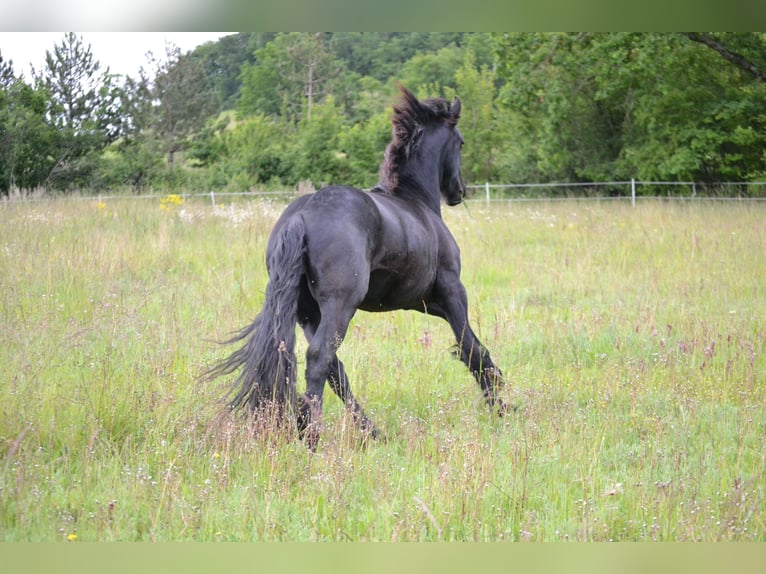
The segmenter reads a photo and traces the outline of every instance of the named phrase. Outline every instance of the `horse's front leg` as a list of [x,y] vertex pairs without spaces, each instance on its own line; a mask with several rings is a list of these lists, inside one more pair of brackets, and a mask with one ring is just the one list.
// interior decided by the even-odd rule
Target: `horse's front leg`
[[465,289],[458,279],[447,286],[439,286],[436,292],[438,297],[426,305],[426,312],[442,317],[450,324],[457,341],[456,354],[468,368],[480,387],[483,395],[488,404],[501,416],[509,409],[498,395],[499,391],[504,384],[502,372],[492,361],[490,354],[473,331],[468,320],[468,308],[467,297]]
[[486,402],[501,416],[509,409],[498,395],[504,383],[502,372],[493,362],[488,351],[482,344],[473,332],[467,320],[459,331],[453,326],[458,341],[456,354],[469,369],[479,384]]

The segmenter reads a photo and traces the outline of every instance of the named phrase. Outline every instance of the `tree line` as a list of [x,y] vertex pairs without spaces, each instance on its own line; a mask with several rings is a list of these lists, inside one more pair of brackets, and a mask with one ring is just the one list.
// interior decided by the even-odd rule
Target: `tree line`
[[184,53],[170,43],[161,55],[150,54],[137,77],[120,77],[103,68],[81,36],[68,32],[45,56],[45,65],[28,80],[16,74],[13,63],[3,60],[0,42],[0,194],[37,189],[68,191],[212,189],[234,191],[337,182],[367,187],[377,182],[377,169],[390,136],[390,110],[400,82],[421,96],[460,97],[463,103],[464,175],[468,182],[572,182],[624,180],[694,181],[706,186],[722,181],[762,181],[766,175],[766,34],[752,33],[335,33],[236,33]]

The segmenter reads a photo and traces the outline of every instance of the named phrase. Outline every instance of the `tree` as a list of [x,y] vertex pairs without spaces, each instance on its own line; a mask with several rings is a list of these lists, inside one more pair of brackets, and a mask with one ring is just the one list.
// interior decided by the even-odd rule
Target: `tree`
[[[482,36],[482,34],[450,33],[438,32],[434,33],[388,32],[335,32],[329,35],[329,49],[348,71],[383,82],[388,82],[393,79],[401,81],[401,71],[404,64],[418,55],[433,53],[447,47],[463,47],[463,42],[467,41],[469,37]],[[417,83],[424,84],[423,80]]]
[[241,82],[239,77],[243,64],[255,62],[254,51],[266,45],[275,35],[274,33],[250,32],[241,32],[224,36],[215,42],[209,42],[194,49],[191,53],[191,57],[200,61],[205,69],[210,84],[217,93],[223,109],[233,109],[240,94]]
[[310,117],[315,103],[321,101],[324,96],[332,92],[333,81],[339,76],[341,69],[339,64],[325,46],[325,39],[321,33],[287,33],[278,35],[274,40],[255,52],[255,64],[245,64],[242,73],[242,90],[238,108],[243,115],[262,113],[274,116],[280,116],[287,121],[296,122],[305,114]]
[[399,74],[399,80],[411,90],[421,93],[425,97],[445,94],[445,90],[455,90],[455,72],[462,63],[464,56],[463,51],[455,46],[443,47],[435,52],[428,52],[416,54],[401,67]]
[[283,126],[273,118],[259,114],[247,118],[233,125],[215,126],[219,129],[206,129],[201,139],[206,151],[205,164],[209,167],[211,185],[239,191],[243,191],[260,184],[276,184],[295,183],[292,173],[292,154],[288,150],[292,145],[292,134],[286,134]]
[[190,138],[203,127],[208,118],[219,111],[219,101],[215,92],[211,87],[204,69],[200,62],[188,54],[183,55],[176,45],[167,42],[166,47],[165,59],[161,60],[150,54],[150,59],[155,71],[154,81],[149,81],[142,69],[143,80],[150,88],[151,106],[149,115],[144,117],[149,125],[143,127],[150,128],[163,143],[169,167],[173,167],[176,153],[188,147]]
[[381,110],[364,121],[352,123],[341,132],[338,144],[347,165],[349,183],[358,187],[371,187],[379,181],[379,167],[383,160],[385,149],[391,138],[391,115],[389,110]]
[[[709,34],[699,33],[687,33],[686,36],[691,40],[703,44],[719,53],[725,59],[754,77],[757,81],[766,82],[766,72],[763,67],[745,52],[755,53],[756,57],[766,64],[766,41],[763,34],[726,34],[724,38],[720,39]],[[740,48],[744,49],[742,53],[736,50]]]
[[[621,161],[632,165],[634,173],[643,178],[682,179],[711,184],[722,181],[753,179],[764,172],[763,148],[766,143],[766,117],[763,111],[766,104],[766,84],[753,80],[752,74],[720,57],[716,52],[677,34],[645,34],[636,37],[634,45],[641,55],[636,61],[634,74],[642,89],[635,89],[635,102],[630,129],[626,134],[624,150]],[[755,39],[756,35],[749,35],[747,39]],[[651,53],[662,55],[652,58]]]
[[15,74],[13,68],[13,62],[11,61],[5,62],[2,56],[2,54],[0,51],[0,88],[6,89],[12,84],[15,79]]
[[462,153],[464,178],[470,182],[484,182],[492,180],[496,172],[494,163],[496,148],[499,143],[497,124],[498,113],[495,107],[495,74],[486,65],[478,69],[473,51],[469,50],[466,54],[462,65],[455,73],[456,90],[462,102],[462,116],[459,126],[466,143]]
[[[502,92],[502,107],[516,117],[515,147],[527,153],[517,153],[516,173],[542,180],[584,181],[609,179],[690,180],[707,183],[751,178],[764,171],[763,147],[766,139],[764,107],[766,91],[763,81],[753,85],[751,72],[730,64],[714,52],[680,34],[638,33],[582,33],[578,34],[509,34],[495,37],[500,65],[498,73],[505,83]],[[741,46],[753,46],[754,37],[737,37]]]
[[[568,34],[519,33],[498,35],[496,42],[499,66],[498,72],[505,84],[500,96],[502,108],[506,111],[513,129],[512,136],[506,143],[506,157],[512,158],[510,178],[518,181],[533,180],[559,180],[568,181],[586,178],[594,172],[594,161],[605,154],[595,153],[598,142],[609,141],[615,132],[603,128],[605,118],[596,116],[595,85],[588,75],[580,78],[583,56],[575,36]],[[597,137],[593,137],[594,132],[600,132]]]
[[349,181],[350,172],[346,154],[342,153],[340,149],[340,135],[343,129],[343,119],[333,97],[329,96],[321,103],[315,105],[315,113],[310,117],[307,113],[298,125],[298,133],[297,144],[294,154],[294,173],[298,181],[309,180],[317,187],[332,183]]
[[49,95],[46,121],[56,129],[57,135],[54,156],[54,165],[45,182],[64,188],[84,185],[93,167],[89,157],[97,153],[108,143],[119,135],[116,118],[120,114],[116,107],[118,93],[108,69],[102,72],[100,62],[94,59],[90,46],[85,45],[82,38],[73,33],[67,33],[60,44],[54,45],[53,52],[46,50],[45,67],[39,72],[34,71],[35,80]]
[[4,195],[15,189],[33,189],[39,187],[45,180],[53,167],[53,152],[54,130],[45,120],[48,96],[44,89],[32,87],[19,78],[13,76],[12,66],[3,64],[0,57],[0,127],[0,193]]

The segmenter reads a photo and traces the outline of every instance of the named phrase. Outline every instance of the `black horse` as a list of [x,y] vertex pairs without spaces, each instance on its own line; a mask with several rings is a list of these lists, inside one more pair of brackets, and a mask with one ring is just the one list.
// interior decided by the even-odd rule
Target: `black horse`
[[[376,437],[378,432],[352,394],[346,371],[336,354],[357,309],[374,312],[407,309],[438,316],[449,322],[457,340],[457,354],[474,375],[488,404],[502,414],[506,407],[497,395],[503,376],[469,325],[466,290],[460,280],[460,255],[457,243],[441,218],[440,196],[451,206],[461,203],[466,191],[460,172],[460,152],[464,141],[457,127],[462,103],[456,97],[453,102],[438,98],[420,101],[402,86],[401,102],[393,108],[393,138],[386,150],[380,173],[380,183],[369,192],[346,186],[331,186],[293,201],[278,219],[267,244],[266,261],[269,276],[263,309],[249,326],[228,342],[244,341],[243,345],[210,372],[211,378],[241,369],[237,381],[239,390],[229,405],[233,408],[246,406],[256,413],[268,405],[289,406],[296,415],[299,432],[314,449],[318,440],[325,380],[349,409],[361,428]],[[296,391],[295,324],[300,325],[309,343],[306,355],[306,392],[299,398]]]

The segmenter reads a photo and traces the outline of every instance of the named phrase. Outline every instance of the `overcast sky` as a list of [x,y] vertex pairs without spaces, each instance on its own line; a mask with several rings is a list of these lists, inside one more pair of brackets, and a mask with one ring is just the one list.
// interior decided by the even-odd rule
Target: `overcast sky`
[[[83,37],[85,46],[90,44],[93,57],[101,63],[102,69],[109,67],[111,72],[136,77],[141,66],[148,68],[146,53],[150,50],[159,57],[164,57],[166,40],[173,42],[184,53],[206,42],[215,40],[229,33],[223,32],[86,32],[77,34]],[[6,62],[11,60],[17,75],[23,74],[27,79],[31,79],[31,66],[40,71],[44,66],[46,50],[53,52],[54,44],[61,44],[65,32],[0,32],[0,54]]]

